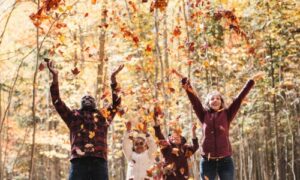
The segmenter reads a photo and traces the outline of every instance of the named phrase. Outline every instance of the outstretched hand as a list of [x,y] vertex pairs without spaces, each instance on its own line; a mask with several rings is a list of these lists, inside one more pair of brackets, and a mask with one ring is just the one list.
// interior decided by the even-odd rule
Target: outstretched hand
[[171,73],[173,73],[178,77],[182,79],[183,77],[184,79],[184,76],[176,70],[175,69],[171,69]]
[[130,121],[129,121],[125,123],[127,132],[130,132],[132,127],[132,125]]
[[147,121],[144,121],[143,123],[143,127],[142,132],[146,134],[147,134],[148,130],[147,129],[148,125],[147,127]]
[[53,76],[58,75],[58,71],[54,68],[53,61],[49,59],[45,58],[44,60],[47,64],[47,66],[49,70]]
[[116,75],[124,68],[124,64],[122,64],[114,71],[113,72],[111,75],[111,79],[114,84],[116,81]]
[[192,134],[193,138],[196,138],[196,135],[197,123],[193,123],[192,130]]
[[254,75],[253,75],[251,79],[255,81],[257,81],[263,79],[263,78],[265,75],[265,73],[261,71],[259,72]]

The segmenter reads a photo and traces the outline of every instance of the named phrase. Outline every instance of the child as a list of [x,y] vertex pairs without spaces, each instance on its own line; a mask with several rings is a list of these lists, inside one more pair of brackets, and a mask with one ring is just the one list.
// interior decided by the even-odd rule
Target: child
[[188,158],[196,152],[199,147],[198,140],[195,133],[196,129],[196,124],[193,125],[192,131],[193,141],[193,145],[186,144],[186,139],[181,136],[181,129],[173,125],[173,131],[171,135],[166,139],[162,133],[158,121],[158,111],[159,113],[158,107],[155,107],[154,112],[154,119],[155,125],[154,127],[156,136],[160,141],[161,152],[164,158],[163,173],[164,171],[164,179],[169,180],[184,180],[189,178]]
[[147,170],[152,167],[154,163],[155,153],[157,148],[153,138],[147,131],[147,125],[145,122],[143,128],[142,133],[137,132],[135,133],[137,134],[132,136],[135,132],[131,130],[131,122],[127,122],[126,124],[126,128],[127,130],[124,135],[123,142],[123,152],[128,162],[128,166],[127,171],[126,180],[148,180],[153,179],[147,176]]

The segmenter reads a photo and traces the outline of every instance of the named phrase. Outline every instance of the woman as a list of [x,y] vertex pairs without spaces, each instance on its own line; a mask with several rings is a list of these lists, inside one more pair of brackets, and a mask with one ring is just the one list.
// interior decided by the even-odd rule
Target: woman
[[147,170],[149,169],[153,166],[155,157],[156,147],[157,149],[155,142],[153,138],[147,131],[147,126],[145,122],[143,128],[143,133],[137,133],[137,136],[132,136],[132,135],[131,126],[131,122],[127,122],[126,124],[126,128],[127,130],[124,135],[123,142],[123,152],[128,162],[128,166],[127,171],[126,180],[148,180],[153,179],[147,176]]
[[229,106],[230,107],[226,107],[222,95],[218,92],[213,92],[208,94],[205,102],[205,106],[203,106],[199,98],[196,94],[192,87],[188,78],[182,76],[182,75],[175,71],[178,76],[182,78],[182,85],[186,92],[196,114],[198,118],[202,124],[203,135],[202,150],[202,157],[200,163],[200,171],[201,179],[210,180],[214,180],[217,175],[219,176],[221,180],[230,180],[234,179],[234,165],[232,157],[232,149],[229,140],[229,130],[230,124],[234,118],[238,111],[240,107],[243,100],[255,84],[254,79],[260,78],[263,74],[258,74],[248,81],[242,90]]

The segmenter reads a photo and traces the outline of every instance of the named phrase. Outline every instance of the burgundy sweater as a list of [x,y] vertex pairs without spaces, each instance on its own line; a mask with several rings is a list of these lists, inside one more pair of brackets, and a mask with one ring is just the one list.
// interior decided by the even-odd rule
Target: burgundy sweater
[[84,111],[80,109],[76,109],[72,110],[61,100],[59,92],[59,87],[58,83],[52,83],[50,88],[52,100],[54,106],[60,116],[64,121],[68,127],[70,131],[71,153],[71,160],[75,158],[90,157],[95,157],[102,158],[107,160],[107,136],[108,128],[116,113],[117,109],[121,102],[121,98],[117,94],[116,90],[117,84],[112,84],[112,96],[113,102],[111,106],[102,113],[98,110],[90,111]]
[[202,148],[202,155],[208,157],[224,157],[232,155],[232,150],[231,145],[229,139],[229,129],[231,121],[233,120],[239,109],[241,105],[242,101],[250,91],[254,84],[254,80],[249,80],[238,95],[233,101],[228,108],[222,110],[217,112],[210,109],[208,110],[203,107],[200,100],[187,79],[188,78],[183,78],[182,82],[188,82],[189,87],[186,92],[196,114],[198,118],[202,124],[203,135]]

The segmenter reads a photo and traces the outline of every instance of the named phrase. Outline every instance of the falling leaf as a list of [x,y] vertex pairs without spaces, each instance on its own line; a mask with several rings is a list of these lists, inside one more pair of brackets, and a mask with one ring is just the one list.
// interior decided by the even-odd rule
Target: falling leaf
[[71,70],[74,75],[78,75],[80,72],[78,68],[76,66],[75,68]]
[[97,0],[91,0],[92,5],[93,4],[96,4],[97,2]]
[[89,13],[85,13],[84,16],[85,17],[89,16]]
[[132,39],[134,41],[135,45],[138,45],[139,41],[139,38],[137,36],[133,36]]
[[146,47],[145,51],[147,52],[151,52],[152,50],[151,45],[149,43]]
[[183,175],[185,173],[185,169],[184,168],[180,168],[180,173]]
[[173,31],[173,35],[176,37],[180,36],[181,32],[180,27],[178,26],[176,26]]
[[128,2],[128,3],[132,8],[134,11],[135,13],[137,10],[136,5],[131,1]]
[[101,97],[101,99],[103,99],[107,97],[110,93],[110,91],[106,88],[103,93]]
[[42,63],[40,64],[38,69],[40,70],[38,71],[42,71],[46,68],[45,67],[44,63]]
[[60,42],[64,44],[65,40],[65,36],[61,34],[60,36],[59,34],[59,38]]
[[89,138],[91,139],[95,137],[95,132],[93,131],[89,131]]

